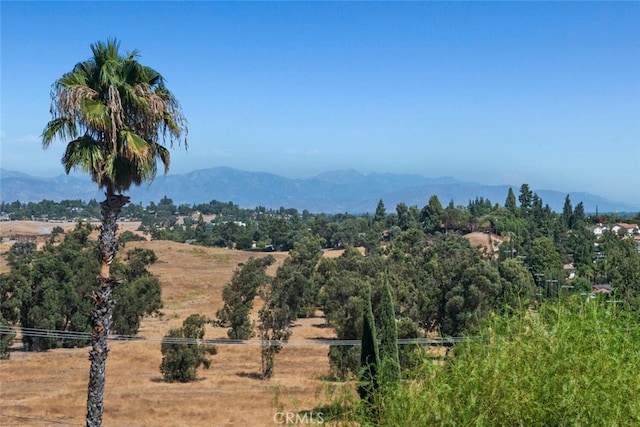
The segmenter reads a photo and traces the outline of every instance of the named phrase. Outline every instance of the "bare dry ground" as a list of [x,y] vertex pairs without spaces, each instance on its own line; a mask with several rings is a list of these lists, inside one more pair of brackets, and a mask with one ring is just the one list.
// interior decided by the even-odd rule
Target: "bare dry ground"
[[481,251],[485,251],[489,254],[494,254],[494,256],[497,256],[498,246],[505,238],[492,233],[480,232],[472,232],[463,236],[468,239],[471,245],[471,246],[479,248]]
[[[267,381],[257,379],[260,369],[260,346],[256,344],[232,345],[219,345],[210,370],[199,370],[199,380],[185,384],[163,382],[159,369],[161,361],[160,341],[169,328],[179,326],[188,315],[198,313],[213,317],[222,304],[221,289],[230,279],[237,264],[259,254],[215,248],[208,248],[162,241],[128,243],[127,250],[136,245],[154,250],[160,261],[150,268],[160,279],[163,289],[163,316],[144,319],[139,335],[145,339],[127,342],[111,341],[107,369],[104,426],[262,426],[277,425],[274,416],[278,411],[310,410],[323,404],[325,384],[323,378],[328,372],[327,346],[313,343],[313,338],[334,337],[333,330],[324,327],[324,318],[300,319],[293,328],[291,342],[277,357],[274,377]],[[10,359],[0,361],[0,426],[84,425],[89,362],[87,348],[54,350],[44,353],[28,353],[21,351],[18,340]],[[7,229],[40,234],[43,227],[53,227],[51,223],[26,224],[2,223],[1,269],[6,269]],[[227,332],[221,328],[210,328],[205,338],[225,338]],[[279,264],[287,256],[283,253],[273,253]]]

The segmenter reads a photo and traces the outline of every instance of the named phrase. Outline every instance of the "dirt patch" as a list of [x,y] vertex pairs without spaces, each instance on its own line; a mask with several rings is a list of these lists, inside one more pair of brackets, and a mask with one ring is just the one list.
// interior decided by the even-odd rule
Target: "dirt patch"
[[498,248],[499,244],[503,242],[504,238],[495,234],[491,233],[481,232],[473,232],[465,235],[464,237],[468,239],[472,247],[478,247],[482,250],[495,255],[492,256],[498,256]]

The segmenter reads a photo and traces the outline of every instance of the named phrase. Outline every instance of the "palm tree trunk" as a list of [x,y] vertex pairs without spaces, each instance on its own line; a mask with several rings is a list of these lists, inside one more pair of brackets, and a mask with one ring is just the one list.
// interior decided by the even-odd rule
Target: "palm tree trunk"
[[111,299],[113,285],[119,281],[110,277],[110,267],[117,250],[117,241],[116,237],[117,225],[117,219],[122,208],[129,201],[129,197],[111,194],[107,194],[106,200],[101,203],[102,219],[102,227],[99,242],[101,265],[100,275],[97,279],[99,288],[93,292],[92,298],[94,302],[91,314],[93,331],[90,342],[92,347],[89,353],[90,369],[88,389],[86,427],[96,427],[102,425],[103,405],[103,400],[106,377],[106,361],[109,350],[107,340],[111,327],[113,300]]

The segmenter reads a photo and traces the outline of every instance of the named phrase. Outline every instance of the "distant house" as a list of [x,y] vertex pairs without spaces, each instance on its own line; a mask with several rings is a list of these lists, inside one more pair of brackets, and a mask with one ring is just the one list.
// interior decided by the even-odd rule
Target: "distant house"
[[626,229],[629,234],[638,233],[639,229],[638,224],[616,223],[611,229],[611,231],[617,234],[621,229]]
[[595,228],[594,226],[593,232],[596,236],[597,237],[601,237],[604,232],[605,231],[609,230],[608,226],[602,224],[598,224]]

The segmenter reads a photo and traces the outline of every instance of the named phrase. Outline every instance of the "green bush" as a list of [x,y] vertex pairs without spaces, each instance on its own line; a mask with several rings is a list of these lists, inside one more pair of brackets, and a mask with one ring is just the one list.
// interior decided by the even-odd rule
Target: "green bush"
[[[425,360],[409,379],[397,388],[381,387],[375,398],[377,407],[375,425],[432,425],[449,426],[466,425],[485,426],[506,425],[511,426],[640,425],[640,376],[636,373],[640,362],[640,331],[636,318],[605,303],[601,304],[592,301],[571,306],[543,305],[538,312],[529,312],[511,317],[492,316],[481,338],[460,344],[454,350],[453,355],[444,363]],[[364,415],[356,416],[360,425],[375,423]]]
[[119,235],[118,240],[118,244],[122,247],[124,247],[126,243],[134,241],[146,241],[146,238],[137,234],[133,233],[132,231],[126,230]]
[[195,314],[188,317],[183,323],[183,327],[171,329],[164,338],[161,346],[161,350],[163,357],[160,369],[165,381],[170,382],[188,382],[197,379],[196,371],[201,365],[206,369],[210,368],[211,361],[206,354],[213,355],[217,354],[217,349],[214,345],[210,345],[198,343],[198,341],[203,339],[205,331],[205,325],[209,321],[203,316]]
[[9,323],[4,319],[0,318],[0,359],[8,359],[10,356],[9,349],[11,348],[14,339],[16,335],[15,331],[11,328]]

